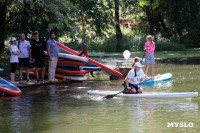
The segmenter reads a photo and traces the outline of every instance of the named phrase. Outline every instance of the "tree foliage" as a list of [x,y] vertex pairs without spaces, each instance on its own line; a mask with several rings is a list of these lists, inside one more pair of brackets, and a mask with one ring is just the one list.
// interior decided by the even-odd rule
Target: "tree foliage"
[[86,33],[88,38],[92,36],[93,39],[100,38],[108,38],[116,34],[116,48],[121,49],[123,48],[123,32],[120,34],[120,19],[129,19],[137,25],[137,29],[133,29],[144,33],[151,34],[156,38],[161,35],[163,38],[186,44],[194,44],[185,46],[190,47],[199,47],[200,41],[199,34],[200,24],[200,18],[198,17],[200,14],[200,1],[196,0],[169,0],[165,1],[161,0],[89,0],[0,0],[0,32],[1,30],[0,39],[0,51],[3,51],[5,40],[12,36],[16,36],[22,32],[28,36],[34,30],[38,30],[43,37],[48,37],[49,31],[54,30],[59,37],[64,36],[71,42],[77,42],[82,39],[81,22],[81,16],[86,20]]

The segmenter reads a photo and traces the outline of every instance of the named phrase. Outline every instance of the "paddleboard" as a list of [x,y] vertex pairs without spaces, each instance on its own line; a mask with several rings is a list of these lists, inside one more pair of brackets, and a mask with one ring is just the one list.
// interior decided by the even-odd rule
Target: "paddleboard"
[[[58,53],[58,56],[62,58],[74,60],[84,62],[88,62],[88,59],[87,58],[76,55],[69,54],[63,53]],[[45,50],[45,55],[47,55],[47,53]]]
[[172,79],[173,75],[170,73],[166,73],[161,75],[155,76],[155,79],[153,80],[149,80],[141,82],[140,83],[141,85],[145,84],[149,84],[162,81],[166,81]]
[[[87,61],[97,66],[102,68],[102,70],[104,70],[107,74],[112,75],[119,77],[121,77],[122,79],[123,75],[121,73],[106,66],[91,59],[82,55],[82,57],[86,58],[89,60]],[[57,46],[58,46],[59,52],[64,53],[76,55],[79,55],[79,53],[63,45],[58,42],[56,42]]]
[[73,81],[85,81],[89,78],[86,76],[64,76],[64,80],[65,79]]
[[22,93],[20,89],[11,83],[4,79],[0,77],[0,91],[10,95],[18,96],[22,94],[20,93]]
[[84,66],[80,66],[79,68],[80,70],[93,71],[101,71],[101,67],[96,67]]
[[[191,98],[196,97],[198,96],[198,92],[174,92],[170,93],[164,92],[143,92],[145,93],[137,94],[125,94],[121,93],[116,96],[119,97],[125,97],[140,98],[171,98],[176,99]],[[96,90],[90,90],[86,92],[89,94],[94,95],[104,96],[111,95],[112,95],[117,93],[121,91],[112,91]]]
[[[68,76],[59,74],[55,74],[56,79],[57,78],[60,78],[69,80],[74,81],[85,81],[89,78],[86,76]],[[34,76],[37,75],[33,72],[29,72],[30,75]],[[45,72],[45,76],[48,76],[48,72]],[[23,70],[22,74],[26,74],[25,70],[24,72]]]
[[89,73],[89,71],[83,71],[85,70],[81,71],[75,71],[71,70],[68,68],[57,68],[56,71],[56,73],[64,74],[73,75],[81,75]]
[[[58,65],[66,66],[70,65],[77,66],[83,66],[86,64],[84,62],[70,61],[57,61],[57,65],[60,66]],[[46,59],[43,61],[46,63],[48,63],[48,60]]]

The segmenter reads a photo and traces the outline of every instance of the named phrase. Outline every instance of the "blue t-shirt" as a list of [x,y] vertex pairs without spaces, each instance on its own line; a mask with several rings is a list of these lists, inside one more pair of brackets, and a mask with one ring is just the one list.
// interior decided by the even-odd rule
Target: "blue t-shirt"
[[58,50],[57,45],[55,40],[49,39],[47,42],[47,48],[50,48],[50,55],[53,57],[58,57]]

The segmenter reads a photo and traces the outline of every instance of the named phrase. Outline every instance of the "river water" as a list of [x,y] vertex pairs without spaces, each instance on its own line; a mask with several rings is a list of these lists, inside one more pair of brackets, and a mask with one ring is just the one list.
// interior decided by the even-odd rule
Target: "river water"
[[[38,133],[133,133],[137,132],[148,133],[176,133],[191,132],[198,133],[200,129],[200,97],[189,99],[151,99],[115,98],[107,100],[103,100],[102,97],[98,96],[87,95],[87,90],[116,90],[120,91],[122,88],[121,84],[123,80],[115,80],[111,81],[107,75],[95,73],[96,79],[90,77],[90,80],[82,83],[68,83],[62,84],[28,88],[22,89],[23,93],[21,97],[0,97],[0,133],[27,133],[31,132]],[[195,65],[189,64],[185,65],[177,64],[162,64],[158,62],[155,67],[156,74],[168,73],[169,72],[173,74],[173,78],[172,80],[146,86],[142,86],[145,91],[152,92],[182,92],[194,90],[199,92],[200,84],[200,65]],[[116,60],[109,58],[100,60],[104,63],[111,66],[116,65]],[[178,123],[182,122],[186,124],[185,127],[168,127],[168,122],[173,122]],[[127,64],[130,65],[131,61]]]

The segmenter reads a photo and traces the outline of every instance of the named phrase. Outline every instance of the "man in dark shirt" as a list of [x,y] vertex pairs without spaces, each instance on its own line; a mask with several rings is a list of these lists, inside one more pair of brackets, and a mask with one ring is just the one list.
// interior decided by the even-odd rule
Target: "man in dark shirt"
[[[35,67],[35,71],[37,80],[37,82],[42,81],[44,80],[45,68],[44,59],[45,57],[44,52],[46,49],[47,48],[46,43],[43,39],[39,38],[39,33],[38,31],[34,31],[33,35],[35,36],[35,37],[32,42],[31,44],[32,56],[33,62]],[[40,70],[37,68],[41,68],[41,81],[39,78],[39,74],[38,70]]]

